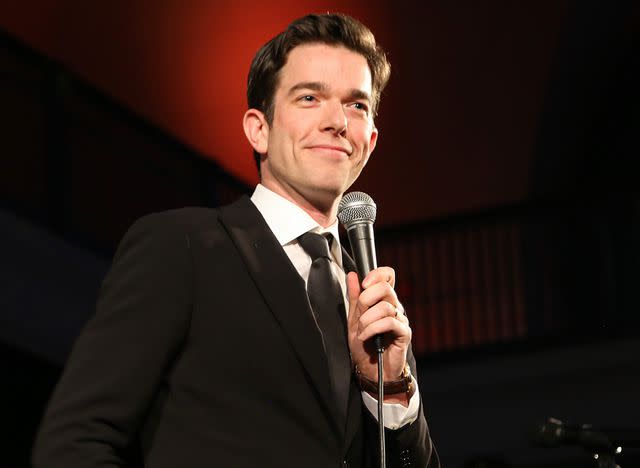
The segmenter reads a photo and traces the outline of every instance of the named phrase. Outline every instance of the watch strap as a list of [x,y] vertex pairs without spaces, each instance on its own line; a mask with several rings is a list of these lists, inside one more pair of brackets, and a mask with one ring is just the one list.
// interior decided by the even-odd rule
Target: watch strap
[[[415,383],[409,366],[406,363],[400,379],[384,383],[384,395],[396,395],[402,393],[406,393],[408,398],[411,398],[415,392]],[[378,394],[378,382],[367,378],[361,373],[356,364],[355,369],[355,373],[358,384],[361,390],[373,394]]]

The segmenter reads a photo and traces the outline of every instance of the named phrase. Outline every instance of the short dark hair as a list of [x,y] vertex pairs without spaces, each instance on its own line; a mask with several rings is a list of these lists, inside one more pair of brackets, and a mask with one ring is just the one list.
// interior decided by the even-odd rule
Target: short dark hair
[[[313,43],[322,43],[330,45],[342,46],[363,56],[367,61],[372,77],[372,113],[376,116],[382,92],[388,81],[390,74],[390,65],[383,50],[376,42],[374,35],[364,24],[346,14],[311,14],[293,21],[285,30],[261,47],[252,61],[248,77],[247,90],[248,106],[264,113],[269,125],[273,123],[274,109],[274,95],[278,84],[279,72],[286,63],[289,52],[299,45]],[[254,151],[254,155],[259,172],[260,168],[260,155]]]

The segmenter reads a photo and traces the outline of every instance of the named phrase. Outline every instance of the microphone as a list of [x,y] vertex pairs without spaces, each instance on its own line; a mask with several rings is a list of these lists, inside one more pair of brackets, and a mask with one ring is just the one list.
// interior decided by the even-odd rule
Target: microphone
[[546,422],[538,425],[533,435],[533,438],[536,444],[545,447],[556,447],[562,445],[580,445],[586,448],[603,450],[610,449],[611,443],[605,435],[592,429],[589,425],[575,426],[570,426],[565,424],[561,421],[554,418],[548,418]]
[[578,445],[588,450],[620,453],[623,447],[640,448],[640,431],[627,429],[596,429],[591,424],[573,425],[568,425],[555,418],[549,418],[543,423],[538,425],[532,433],[533,442],[537,445],[545,447],[555,447],[563,445]]
[[[377,207],[374,201],[368,194],[361,192],[350,192],[342,197],[338,207],[338,218],[346,230],[360,281],[364,279],[369,272],[377,267],[375,244],[373,226],[376,217]],[[378,350],[382,349],[382,335],[375,335],[375,344]]]
[[[339,203],[337,216],[347,232],[360,282],[369,272],[377,267],[373,226],[376,216],[377,207],[372,198],[363,192],[351,192],[344,195]],[[378,357],[378,435],[380,459],[380,467],[386,467],[386,456],[384,422],[383,403],[384,399],[383,356],[384,350],[382,333],[374,336],[374,341]]]

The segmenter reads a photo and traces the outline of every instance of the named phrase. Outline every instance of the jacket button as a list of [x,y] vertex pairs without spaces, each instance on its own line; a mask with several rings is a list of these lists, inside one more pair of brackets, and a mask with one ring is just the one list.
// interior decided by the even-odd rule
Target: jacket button
[[401,465],[403,468],[407,468],[411,467],[413,463],[410,450],[406,449],[400,452],[400,461]]

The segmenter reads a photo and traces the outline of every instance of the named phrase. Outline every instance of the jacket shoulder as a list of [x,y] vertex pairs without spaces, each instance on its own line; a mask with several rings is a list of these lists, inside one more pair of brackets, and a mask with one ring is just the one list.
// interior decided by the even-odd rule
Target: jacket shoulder
[[151,213],[138,218],[132,225],[131,229],[137,226],[171,229],[172,228],[177,230],[190,232],[199,228],[208,227],[218,224],[219,220],[219,212],[217,208],[195,207],[185,207],[183,208],[173,209],[164,211]]

